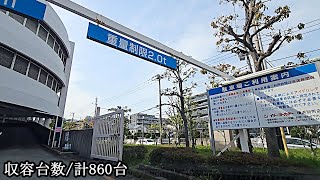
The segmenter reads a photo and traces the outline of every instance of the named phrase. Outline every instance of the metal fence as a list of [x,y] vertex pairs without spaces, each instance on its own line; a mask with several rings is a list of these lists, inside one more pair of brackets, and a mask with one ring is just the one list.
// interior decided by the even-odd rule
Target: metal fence
[[69,131],[69,136],[68,141],[71,145],[71,151],[78,153],[81,157],[90,158],[91,153],[92,139],[93,133],[93,129],[86,129],[84,130],[79,130],[63,131],[61,142],[61,147],[62,147],[67,143],[66,140],[66,135]]

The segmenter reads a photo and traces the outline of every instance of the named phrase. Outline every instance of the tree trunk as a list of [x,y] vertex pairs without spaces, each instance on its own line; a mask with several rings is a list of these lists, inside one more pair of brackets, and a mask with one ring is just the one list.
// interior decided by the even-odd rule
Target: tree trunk
[[248,140],[249,152],[252,153],[253,153],[253,146],[251,140],[250,133],[250,129],[247,129],[248,136]]
[[185,114],[185,103],[183,93],[182,81],[179,81],[179,87],[180,95],[181,111],[181,116],[183,120],[184,128],[184,133],[186,145],[186,147],[190,147],[189,143],[188,128],[188,123],[187,118]]
[[264,130],[265,132],[267,144],[268,150],[268,156],[271,157],[280,157],[280,155],[278,143],[276,135],[276,128],[265,128]]
[[[182,105],[181,111],[181,115],[183,120],[184,128],[184,133],[186,145],[186,147],[190,147],[189,143],[188,128],[188,124],[186,116],[184,111],[184,107]],[[180,104],[184,105],[184,103],[182,103]],[[182,99],[181,103],[183,101]]]
[[[264,128],[265,132],[267,144],[268,150],[268,156],[271,157],[280,157],[279,148],[278,142],[276,134],[276,129],[274,128]],[[262,66],[262,62],[259,61],[259,59],[257,59],[257,57],[252,56],[253,59],[255,63],[255,66],[256,72],[261,71],[263,70]]]

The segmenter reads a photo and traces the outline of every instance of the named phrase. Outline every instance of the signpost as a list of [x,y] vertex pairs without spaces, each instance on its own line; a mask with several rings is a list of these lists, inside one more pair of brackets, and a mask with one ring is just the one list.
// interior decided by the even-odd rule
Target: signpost
[[270,127],[281,127],[290,126],[313,125],[320,124],[320,84],[319,86],[320,78],[317,68],[318,63],[313,63],[281,71],[239,82],[222,87],[212,89],[208,91],[209,98],[210,118],[213,130],[242,129]]
[[0,0],[0,7],[4,7],[5,8],[28,16],[34,18],[38,20],[43,20],[45,13],[46,9],[46,5],[36,0]]
[[171,69],[176,69],[177,67],[177,63],[176,59],[173,58],[164,54],[158,52],[152,49],[138,43],[122,36],[116,33],[115,33],[91,23],[89,23],[88,33],[87,34],[87,38],[105,45],[132,55],[160,65]]

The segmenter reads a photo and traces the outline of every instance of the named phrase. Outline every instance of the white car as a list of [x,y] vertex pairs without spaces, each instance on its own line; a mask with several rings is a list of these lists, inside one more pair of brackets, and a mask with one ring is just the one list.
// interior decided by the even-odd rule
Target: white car
[[152,139],[138,139],[136,143],[136,145],[155,145],[156,144],[154,140]]
[[[288,148],[294,148],[292,149],[302,148],[311,149],[311,145],[309,140],[307,140],[299,138],[292,137],[290,138],[286,138]],[[314,143],[312,143],[312,147],[315,148],[320,148],[320,145],[318,145]]]

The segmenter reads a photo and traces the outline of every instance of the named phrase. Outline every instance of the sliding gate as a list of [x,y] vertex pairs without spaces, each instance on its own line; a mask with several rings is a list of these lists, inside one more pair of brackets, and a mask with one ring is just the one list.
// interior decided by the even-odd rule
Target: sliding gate
[[122,161],[123,145],[124,118],[124,110],[120,110],[115,112],[97,117],[94,123],[93,135],[91,153],[91,158],[95,158],[107,160],[112,161]]

